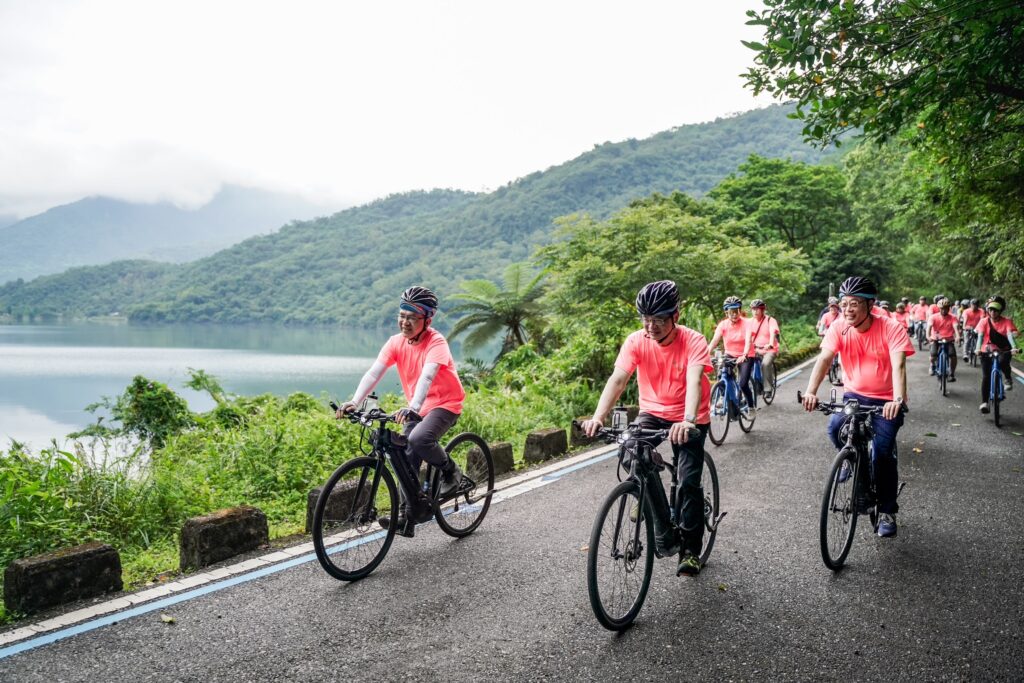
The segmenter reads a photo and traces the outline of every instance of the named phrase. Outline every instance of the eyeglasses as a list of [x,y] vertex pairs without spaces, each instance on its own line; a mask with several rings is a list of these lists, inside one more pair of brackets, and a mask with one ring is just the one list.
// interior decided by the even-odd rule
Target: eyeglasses
[[649,316],[641,315],[640,317],[642,324],[660,327],[666,325],[670,320],[670,318],[658,316]]
[[400,322],[412,322],[414,323],[424,319],[423,316],[419,316],[415,315],[401,313],[397,316]]

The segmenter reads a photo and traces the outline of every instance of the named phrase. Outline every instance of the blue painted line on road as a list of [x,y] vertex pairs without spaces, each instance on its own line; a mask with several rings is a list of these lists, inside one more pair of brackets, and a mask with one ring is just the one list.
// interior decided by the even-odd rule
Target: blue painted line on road
[[1024,385],[1024,378],[1018,376],[1014,378],[1023,385]]
[[803,369],[799,369],[790,373],[785,377],[777,381],[777,385],[780,385],[791,379],[796,376],[802,373]]
[[[310,553],[277,564],[164,598],[136,607],[48,633],[14,644],[0,650],[0,660],[28,650],[43,646],[131,618],[159,610],[221,590],[254,580],[316,560],[316,553]],[[599,463],[616,455],[614,450],[540,478],[544,482],[554,481],[566,474]],[[380,532],[335,546],[328,550],[329,555],[381,538],[384,534]],[[500,498],[495,500],[494,504],[502,502]]]

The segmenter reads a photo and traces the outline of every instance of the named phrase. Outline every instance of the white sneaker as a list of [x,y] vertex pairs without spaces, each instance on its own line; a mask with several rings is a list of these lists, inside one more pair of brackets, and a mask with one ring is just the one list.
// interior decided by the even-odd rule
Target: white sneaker
[[979,409],[983,414],[987,414],[990,412],[988,403],[986,402],[980,405]]

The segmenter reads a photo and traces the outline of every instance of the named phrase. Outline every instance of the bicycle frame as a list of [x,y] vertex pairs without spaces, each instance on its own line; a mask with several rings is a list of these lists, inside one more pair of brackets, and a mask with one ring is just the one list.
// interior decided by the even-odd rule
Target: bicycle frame
[[[721,386],[727,401],[727,408],[730,420],[738,418],[741,408],[741,400],[739,380],[736,376],[736,360],[722,359],[719,365],[718,378],[714,384]],[[756,406],[756,395],[754,399]],[[734,407],[734,411],[729,410]]]
[[948,346],[950,342],[946,340],[938,340],[938,350],[936,364],[936,372],[940,382],[943,377],[948,377],[949,373],[949,359]]
[[1002,401],[1005,399],[1005,391],[1002,371],[999,365],[1002,356],[1002,352],[996,351],[988,351],[983,354],[988,355],[992,361],[992,367],[990,373],[990,383],[989,400]]

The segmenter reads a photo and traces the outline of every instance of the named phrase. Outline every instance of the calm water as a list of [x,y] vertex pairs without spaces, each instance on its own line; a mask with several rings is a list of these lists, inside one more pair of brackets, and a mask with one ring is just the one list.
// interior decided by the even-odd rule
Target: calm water
[[[166,383],[187,400],[194,411],[211,409],[213,401],[206,395],[184,388],[189,368],[202,369],[219,379],[228,392],[247,395],[269,392],[284,395],[296,391],[347,399],[391,331],[386,330],[298,329],[280,327],[193,325],[137,326],[118,324],[80,324],[66,325],[0,325],[0,448],[6,448],[12,438],[39,448],[95,420],[84,408],[102,397],[119,395],[137,373]],[[384,391],[400,391],[397,376],[392,368],[378,387]]]

